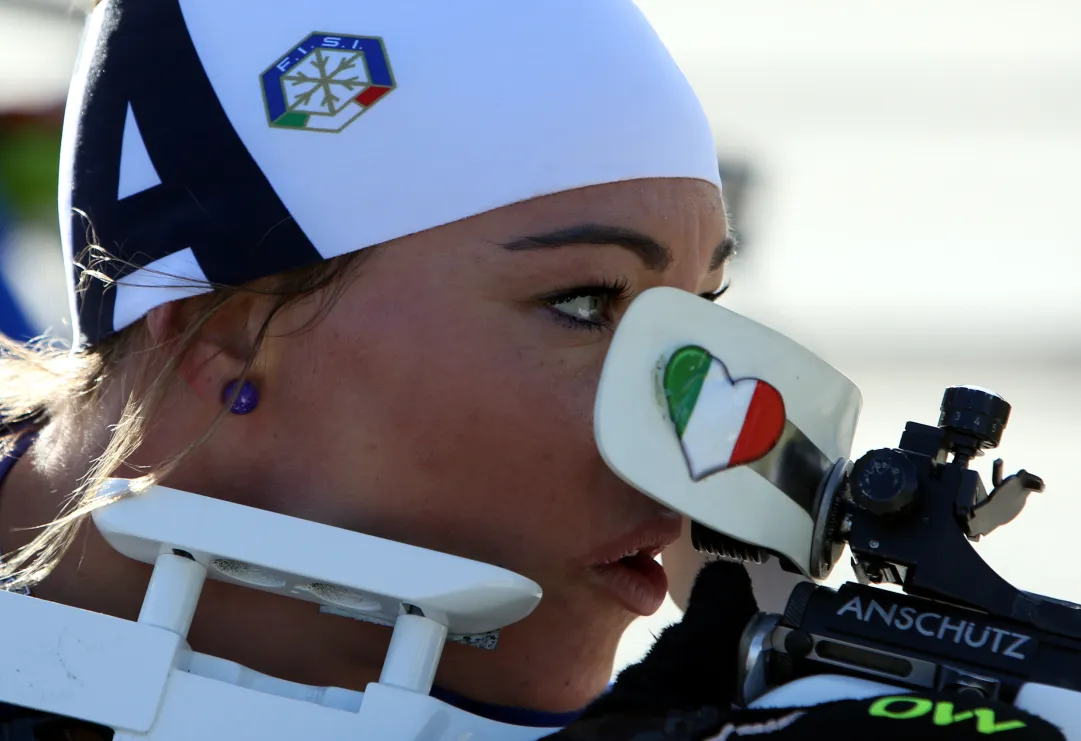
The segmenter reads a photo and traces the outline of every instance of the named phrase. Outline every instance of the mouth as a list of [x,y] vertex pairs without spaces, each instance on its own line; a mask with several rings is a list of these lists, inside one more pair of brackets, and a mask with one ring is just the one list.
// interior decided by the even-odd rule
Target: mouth
[[627,535],[598,550],[590,560],[588,570],[594,581],[608,592],[627,610],[639,616],[651,616],[662,606],[668,590],[668,580],[663,568],[655,559],[667,547],[678,539],[682,531],[682,517],[675,513],[666,513],[652,519]]

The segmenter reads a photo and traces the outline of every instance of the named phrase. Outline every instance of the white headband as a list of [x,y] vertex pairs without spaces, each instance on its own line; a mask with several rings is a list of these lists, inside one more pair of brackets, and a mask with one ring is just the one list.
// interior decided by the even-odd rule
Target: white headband
[[[86,245],[86,222],[70,216],[72,207],[88,214],[102,245],[135,265],[118,269],[116,294],[80,299],[80,325],[93,342],[132,323],[159,304],[206,290],[205,281],[235,283],[385,242],[538,196],[604,183],[658,177],[695,178],[720,186],[716,153],[707,117],[685,77],[632,0],[259,0],[106,0],[92,16],[69,104],[63,160],[70,179],[61,185],[61,218],[70,259]],[[177,231],[184,219],[206,221]],[[186,286],[159,273],[188,277]]]

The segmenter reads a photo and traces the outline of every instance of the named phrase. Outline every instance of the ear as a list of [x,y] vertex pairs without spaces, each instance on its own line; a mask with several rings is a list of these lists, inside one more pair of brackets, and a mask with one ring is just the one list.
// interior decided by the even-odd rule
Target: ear
[[[257,329],[253,324],[254,303],[244,297],[237,297],[225,304],[205,323],[189,341],[177,366],[177,374],[199,399],[211,405],[220,405],[222,392],[228,383],[241,375],[253,349]],[[147,329],[155,345],[160,346],[180,342],[193,324],[199,321],[201,314],[207,310],[204,302],[188,299],[165,304],[152,309],[146,317]],[[256,381],[254,368],[247,373],[249,378]]]

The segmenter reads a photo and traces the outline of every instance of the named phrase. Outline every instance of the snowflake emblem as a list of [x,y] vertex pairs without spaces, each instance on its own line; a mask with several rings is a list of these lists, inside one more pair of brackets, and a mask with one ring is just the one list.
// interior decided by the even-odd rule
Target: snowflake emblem
[[269,123],[272,127],[330,132],[339,132],[396,88],[383,42],[381,38],[314,33],[304,39],[261,75],[261,80]]

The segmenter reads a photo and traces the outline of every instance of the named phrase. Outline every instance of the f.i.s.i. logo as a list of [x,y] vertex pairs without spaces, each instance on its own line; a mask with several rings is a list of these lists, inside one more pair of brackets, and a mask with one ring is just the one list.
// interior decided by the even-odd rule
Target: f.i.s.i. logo
[[395,89],[396,85],[382,38],[322,33],[313,33],[287,52],[260,76],[269,123],[272,127],[309,131],[340,132]]

